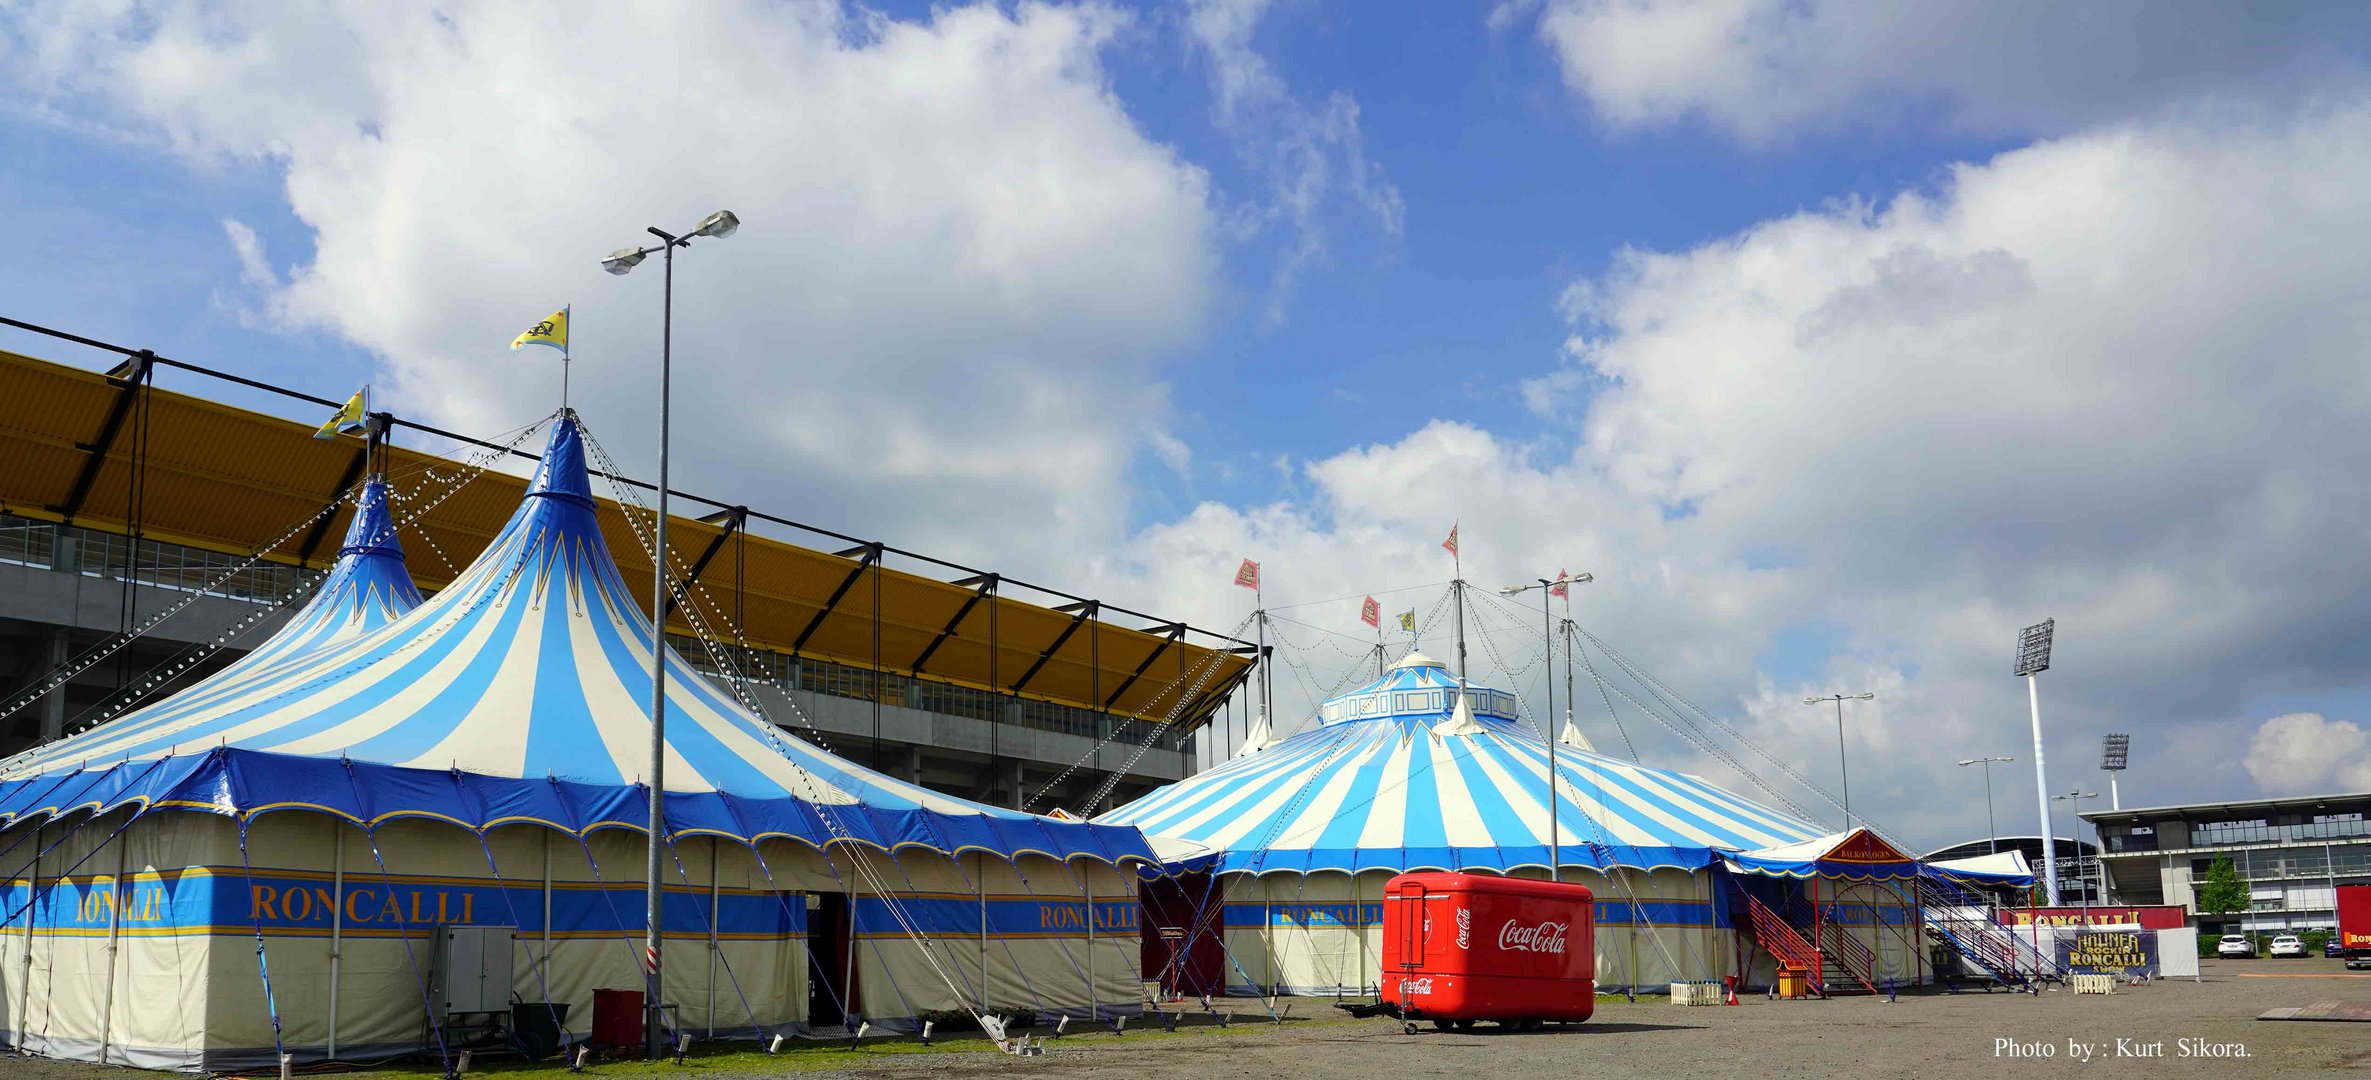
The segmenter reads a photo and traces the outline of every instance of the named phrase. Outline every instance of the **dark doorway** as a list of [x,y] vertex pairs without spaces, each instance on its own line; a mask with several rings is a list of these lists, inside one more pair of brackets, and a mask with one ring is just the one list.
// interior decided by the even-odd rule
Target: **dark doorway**
[[1158,879],[1140,884],[1140,921],[1142,969],[1147,980],[1157,979],[1165,996],[1188,998],[1224,994],[1221,897],[1210,874],[1190,874]]
[[807,944],[810,956],[808,1018],[810,1028],[850,1024],[854,1012],[852,959],[854,952],[848,897],[842,893],[807,894],[808,908]]

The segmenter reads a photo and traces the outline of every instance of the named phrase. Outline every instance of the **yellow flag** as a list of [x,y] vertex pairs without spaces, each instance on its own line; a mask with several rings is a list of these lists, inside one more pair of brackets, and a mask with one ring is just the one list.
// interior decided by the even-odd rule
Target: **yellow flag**
[[1400,627],[1405,631],[1413,632],[1416,628],[1416,614],[1414,610],[1410,610],[1399,615],[1398,620]]
[[569,343],[569,308],[562,308],[515,338],[510,347],[514,352],[528,345],[540,345],[559,349],[565,356]]
[[314,435],[315,439],[333,439],[342,434],[357,432],[365,428],[366,390],[359,390],[318,428]]

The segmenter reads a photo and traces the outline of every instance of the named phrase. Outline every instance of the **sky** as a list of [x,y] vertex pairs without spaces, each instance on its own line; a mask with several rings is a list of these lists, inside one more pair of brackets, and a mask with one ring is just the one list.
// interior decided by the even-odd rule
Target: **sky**
[[[1364,660],[1360,597],[1431,610],[1454,571],[1439,542],[1459,523],[1463,574],[1480,588],[1587,570],[1573,617],[1743,741],[1659,723],[1609,691],[1574,717],[1594,741],[1835,817],[1837,721],[1806,695],[1875,692],[1848,707],[1843,740],[1855,812],[1922,846],[1982,835],[1983,779],[1958,759],[2014,755],[1993,777],[2003,831],[2035,831],[2027,689],[2008,671],[2018,628],[2055,617],[2058,654],[2041,685],[2052,793],[2096,789],[2099,736],[2133,734],[2126,805],[2371,789],[2371,561],[2366,561],[2371,265],[2371,12],[2344,5],[2191,2],[1890,7],[1819,0],[1524,0],[1470,5],[1258,0],[950,5],[718,2],[690,20],[663,6],[538,2],[419,5],[0,0],[0,206],[19,253],[0,267],[0,312],[335,397],[368,382],[380,408],[468,432],[511,431],[557,406],[557,365],[507,341],[562,303],[576,312],[574,405],[631,472],[652,471],[660,287],[655,274],[603,275],[601,254],[730,207],[744,228],[679,255],[674,394],[676,486],[1227,631],[1251,612],[1234,567],[1259,559],[1285,647],[1274,710],[1287,734]],[[1495,595],[1473,603],[1474,673],[1546,708],[1538,635]],[[111,358],[10,331],[0,346],[95,368]]]

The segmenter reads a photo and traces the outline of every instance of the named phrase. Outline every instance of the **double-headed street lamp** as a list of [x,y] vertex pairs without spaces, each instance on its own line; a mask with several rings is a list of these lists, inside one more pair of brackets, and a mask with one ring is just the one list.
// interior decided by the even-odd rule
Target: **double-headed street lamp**
[[1804,701],[1808,706],[1830,701],[1835,703],[1839,744],[1839,760],[1844,822],[1844,831],[1849,833],[1852,829],[1849,799],[1849,777],[1845,746],[1845,732],[1841,705],[1844,700],[1874,700],[1876,696],[1873,692],[1864,692],[1856,694],[1836,694],[1806,697]]
[[669,503],[669,436],[671,359],[672,269],[675,251],[697,237],[720,239],[732,235],[741,223],[731,211],[718,211],[703,219],[689,233],[673,234],[651,226],[647,231],[661,240],[657,246],[620,248],[602,260],[603,269],[614,275],[625,275],[650,254],[664,252],[661,388],[659,406],[658,466],[652,612],[654,639],[650,662],[651,690],[651,728],[646,875],[646,948],[645,1055],[655,1059],[662,1051],[661,981],[659,976],[662,946],[662,848],[664,840],[665,679],[665,631],[670,603],[666,562]]
[[[2082,791],[2078,789],[2061,795],[2051,796],[2051,800],[2071,803],[2075,818],[2075,825],[2070,835],[2075,845],[2077,858],[2077,880],[2082,896],[2082,903],[2085,913],[2085,925],[2089,926],[2088,909],[2091,904],[2091,895],[2094,888],[2099,888],[2104,894],[2104,881],[2095,886],[2089,881],[2090,875],[2084,870],[2080,850],[2081,846],[2080,833],[2080,800],[2097,798],[2099,793]],[[2095,863],[2097,847],[2095,842]]]
[[[1554,627],[1549,608],[1550,597],[1557,587],[1592,582],[1593,574],[1585,572],[1577,575],[1561,575],[1556,579],[1536,579],[1536,584],[1505,586],[1499,590],[1502,595],[1513,596],[1534,590],[1542,590],[1543,616],[1543,639],[1549,659],[1544,675],[1547,686],[1546,713],[1552,730],[1556,721],[1553,698],[1553,649]],[[1550,730],[1547,739],[1547,773],[1546,802],[1549,830],[1549,866],[1552,880],[1560,881],[1560,834],[1557,791],[1557,747],[1560,733]]]
[[1993,763],[2006,763],[2014,761],[2012,756],[1987,756],[1959,761],[1957,766],[1983,765],[1987,802],[1988,826],[1988,852],[1994,854],[1998,853],[1998,835],[1993,806],[1992,790],[1989,780],[1989,765]]

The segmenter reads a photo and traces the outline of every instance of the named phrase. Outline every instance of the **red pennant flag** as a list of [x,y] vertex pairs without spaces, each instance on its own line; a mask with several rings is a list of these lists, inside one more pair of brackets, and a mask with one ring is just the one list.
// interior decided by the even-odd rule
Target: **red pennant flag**
[[1570,593],[1570,586],[1567,572],[1560,569],[1555,582],[1549,589],[1550,596],[1568,598]]
[[1361,610],[1361,621],[1372,627],[1380,628],[1380,605],[1371,595],[1364,600]]
[[1453,523],[1452,529],[1442,547],[1454,555],[1458,553],[1458,543],[1459,523]]
[[1246,558],[1242,563],[1235,578],[1235,585],[1256,590],[1260,587],[1259,577],[1260,568],[1258,563]]

